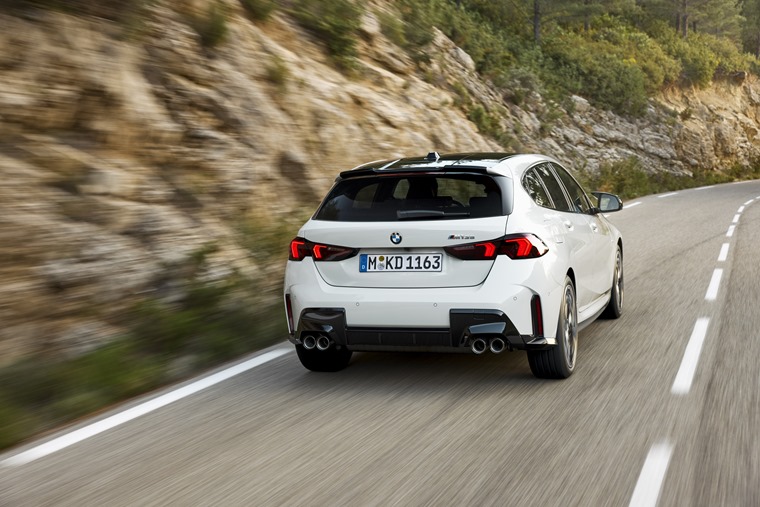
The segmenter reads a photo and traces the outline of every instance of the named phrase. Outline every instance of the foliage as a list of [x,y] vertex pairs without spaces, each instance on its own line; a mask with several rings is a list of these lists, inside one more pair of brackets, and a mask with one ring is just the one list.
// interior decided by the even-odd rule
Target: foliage
[[279,91],[284,92],[286,89],[288,81],[290,77],[290,72],[286,63],[280,57],[274,56],[266,68],[266,75],[268,80],[277,87]]
[[574,33],[560,33],[547,39],[544,50],[546,62],[542,75],[549,86],[557,90],[588,97],[595,105],[613,110],[618,113],[637,115],[642,114],[647,103],[646,80],[644,72],[633,62],[619,58],[612,49],[610,44],[604,41],[594,41]]
[[397,45],[404,48],[408,47],[409,43],[406,36],[406,25],[395,12],[381,11],[378,15],[378,19],[380,24],[382,33],[392,42]]
[[203,46],[209,48],[216,47],[224,41],[228,33],[227,16],[226,8],[220,0],[213,0],[204,12],[192,15],[190,21],[193,28],[199,35]]
[[[283,305],[275,298],[276,303],[261,308],[255,304],[258,288],[234,276],[223,282],[207,283],[191,277],[182,300],[171,303],[158,299],[147,299],[137,305],[125,319],[130,330],[123,337],[79,357],[54,359],[39,355],[0,369],[0,449],[15,444],[32,435],[170,382],[176,381],[222,362],[281,340],[286,334]],[[200,273],[208,258],[216,252],[216,245],[210,244],[190,257],[190,271]],[[288,250],[277,243],[282,256]]]
[[760,160],[754,161],[748,166],[737,165],[724,173],[699,168],[692,171],[691,175],[676,174],[667,172],[661,172],[649,173],[642,168],[637,158],[633,157],[626,159],[602,165],[596,173],[583,172],[578,176],[585,188],[614,193],[625,199],[629,199],[645,195],[730,182],[745,179],[755,179],[760,178]]
[[273,0],[240,0],[242,6],[251,19],[262,22],[268,20],[277,7],[277,3]]
[[144,15],[147,8],[155,0],[3,0],[4,7],[11,9],[24,9],[32,7],[59,10],[68,13],[95,17],[120,22],[130,22],[136,17]]
[[296,0],[294,3],[293,14],[298,23],[325,43],[328,51],[337,65],[342,68],[349,69],[353,67],[357,51],[358,30],[360,26],[361,9],[352,0]]

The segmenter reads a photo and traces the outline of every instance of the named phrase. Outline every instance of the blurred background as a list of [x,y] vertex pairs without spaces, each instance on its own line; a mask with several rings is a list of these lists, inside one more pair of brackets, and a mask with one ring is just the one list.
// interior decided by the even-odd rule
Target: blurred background
[[454,151],[533,151],[551,154],[569,165],[588,186],[630,197],[661,191],[760,176],[757,145],[760,93],[755,76],[760,37],[760,3],[715,0],[698,4],[615,0],[574,1],[378,0],[357,3],[350,0],[0,0],[0,450],[70,420],[284,339],[287,333],[280,292],[288,244],[328,190],[338,172],[371,160]]

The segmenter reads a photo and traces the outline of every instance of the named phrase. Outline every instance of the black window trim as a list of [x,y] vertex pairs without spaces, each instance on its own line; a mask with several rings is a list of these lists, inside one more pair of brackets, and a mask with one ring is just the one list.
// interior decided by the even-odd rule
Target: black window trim
[[[561,187],[569,204],[571,209],[567,212],[571,213],[589,215],[594,214],[590,212],[595,208],[592,205],[591,201],[583,188],[574,177],[571,172],[559,163],[552,161],[548,161],[548,165],[555,176]],[[572,180],[576,183],[583,193],[589,206],[589,212],[587,213],[578,211],[574,211],[575,206],[570,196],[569,192],[554,166],[556,165],[564,170]]]
[[556,206],[552,197],[548,190],[545,186],[542,180],[536,171],[536,167],[546,162],[539,162],[529,167],[523,174],[521,179],[521,183],[523,187],[527,193],[527,188],[525,183],[525,179],[530,171],[534,172],[537,180],[541,186],[549,200],[551,207],[542,206],[535,201],[531,195],[531,199],[534,203],[540,207],[547,209],[551,209],[557,211]]

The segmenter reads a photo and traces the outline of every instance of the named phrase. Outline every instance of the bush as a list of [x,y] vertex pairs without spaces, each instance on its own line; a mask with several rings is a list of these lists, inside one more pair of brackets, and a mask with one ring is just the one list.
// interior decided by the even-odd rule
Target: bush
[[207,10],[201,14],[194,14],[191,19],[191,24],[193,28],[199,35],[203,46],[209,48],[216,47],[224,41],[228,33],[227,18],[226,10],[223,4],[218,0],[210,3]]
[[276,86],[279,91],[283,92],[287,89],[287,84],[290,74],[287,64],[279,57],[275,56],[267,66],[266,71],[267,79]]
[[258,21],[264,21],[268,20],[278,5],[274,0],[240,0],[242,6],[251,19]]
[[645,110],[648,98],[646,90],[644,72],[633,62],[620,59],[615,53],[612,45],[605,41],[592,41],[576,34],[566,33],[559,33],[553,37],[547,38],[544,49],[546,62],[542,70],[544,79],[551,87],[567,94],[576,94],[586,97],[597,106],[610,109],[620,114],[641,115]]
[[354,65],[354,60],[357,55],[357,46],[358,30],[360,26],[361,9],[350,0],[296,0],[293,13],[295,18],[301,26],[308,30],[324,42],[330,55],[339,67],[350,70]]

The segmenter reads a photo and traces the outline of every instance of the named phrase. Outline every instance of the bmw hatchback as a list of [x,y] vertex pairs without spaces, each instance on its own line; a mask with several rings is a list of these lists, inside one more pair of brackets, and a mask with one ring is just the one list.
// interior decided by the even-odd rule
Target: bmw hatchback
[[347,367],[354,351],[434,351],[478,354],[525,350],[532,373],[540,378],[566,378],[574,372],[578,351],[578,331],[603,314],[614,319],[621,315],[623,299],[623,242],[620,233],[603,215],[623,208],[618,196],[596,192],[591,199],[561,163],[542,155],[486,153],[440,155],[432,152],[424,157],[374,162],[341,173],[321,205],[291,243],[284,287],[284,295],[290,336],[302,364],[312,371],[337,371]]

